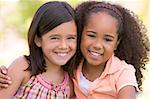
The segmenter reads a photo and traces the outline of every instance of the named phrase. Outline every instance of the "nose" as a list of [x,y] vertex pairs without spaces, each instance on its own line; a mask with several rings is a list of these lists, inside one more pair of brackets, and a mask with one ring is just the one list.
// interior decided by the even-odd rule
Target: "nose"
[[67,41],[63,39],[64,40],[61,40],[59,47],[61,49],[66,50],[68,47]]
[[93,45],[95,50],[102,50],[103,46],[103,44],[101,40],[96,40]]

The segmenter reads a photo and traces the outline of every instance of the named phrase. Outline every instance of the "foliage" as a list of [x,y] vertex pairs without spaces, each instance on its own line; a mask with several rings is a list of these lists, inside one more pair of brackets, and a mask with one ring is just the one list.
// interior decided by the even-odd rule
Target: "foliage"
[[41,1],[37,0],[21,0],[18,2],[18,6],[17,6],[20,17],[20,21],[18,25],[18,31],[23,35],[21,36],[26,38],[28,29],[34,14],[35,14],[35,12],[39,7],[42,3]]

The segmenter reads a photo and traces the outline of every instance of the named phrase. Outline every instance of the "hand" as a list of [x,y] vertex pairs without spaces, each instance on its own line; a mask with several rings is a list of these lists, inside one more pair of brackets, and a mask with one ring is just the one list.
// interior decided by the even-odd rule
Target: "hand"
[[11,80],[10,77],[7,76],[7,68],[5,66],[1,66],[0,69],[0,90],[2,88],[6,88],[7,87],[11,84]]

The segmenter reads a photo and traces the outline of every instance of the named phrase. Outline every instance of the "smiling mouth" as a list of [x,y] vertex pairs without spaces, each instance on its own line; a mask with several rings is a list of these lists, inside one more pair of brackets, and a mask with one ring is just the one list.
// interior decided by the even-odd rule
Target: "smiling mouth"
[[67,56],[68,54],[68,52],[62,52],[64,53],[60,52],[56,52],[57,55],[63,57]]
[[97,57],[103,55],[103,54],[96,52],[88,50],[91,55]]

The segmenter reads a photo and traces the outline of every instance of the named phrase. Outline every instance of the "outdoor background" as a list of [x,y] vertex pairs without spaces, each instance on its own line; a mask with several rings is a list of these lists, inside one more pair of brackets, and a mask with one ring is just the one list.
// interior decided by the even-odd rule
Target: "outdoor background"
[[[8,67],[13,60],[19,56],[23,55],[24,54],[28,54],[27,35],[27,33],[30,23],[35,12],[41,4],[52,0],[0,0],[0,65],[4,65]],[[109,1],[114,2],[120,4],[136,13],[146,26],[148,30],[148,34],[150,38],[150,0],[102,0],[104,1]],[[150,80],[150,63],[146,65],[147,70],[142,72],[144,73],[143,85],[143,92],[139,95],[138,99],[150,99],[150,84],[149,86]],[[74,7],[81,2],[87,0],[58,0],[61,1],[65,1],[69,3]]]

